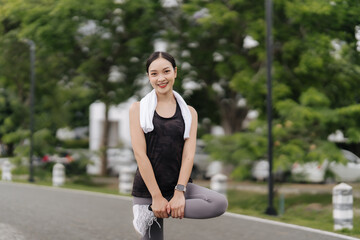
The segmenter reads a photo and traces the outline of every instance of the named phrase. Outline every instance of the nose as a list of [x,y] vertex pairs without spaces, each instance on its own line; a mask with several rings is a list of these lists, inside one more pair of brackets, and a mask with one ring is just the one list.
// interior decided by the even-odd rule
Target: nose
[[160,81],[165,80],[165,76],[164,75],[160,73],[158,77],[158,81]]

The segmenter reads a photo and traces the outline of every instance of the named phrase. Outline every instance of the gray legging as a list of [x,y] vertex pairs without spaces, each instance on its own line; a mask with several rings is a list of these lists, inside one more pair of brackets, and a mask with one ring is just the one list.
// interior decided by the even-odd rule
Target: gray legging
[[[225,196],[207,188],[203,187],[197,185],[192,183],[187,183],[187,190],[185,194],[185,204],[184,217],[194,219],[204,219],[216,217],[222,215],[226,211],[228,204],[227,200]],[[163,219],[158,219],[158,223],[161,225],[161,229],[157,224],[153,224],[150,231],[151,239],[154,240],[163,240]],[[149,205],[153,202],[151,198],[145,198],[133,197],[133,204],[144,205]],[[146,240],[150,239],[149,234],[145,234],[142,240]]]

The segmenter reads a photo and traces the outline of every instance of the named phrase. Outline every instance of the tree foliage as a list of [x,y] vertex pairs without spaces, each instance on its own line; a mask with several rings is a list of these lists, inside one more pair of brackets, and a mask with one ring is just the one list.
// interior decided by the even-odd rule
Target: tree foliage
[[[170,46],[180,61],[180,69],[182,73],[183,86],[194,85],[184,93],[188,96],[189,101],[199,112],[200,119],[209,118],[216,124],[221,124],[227,134],[233,133],[244,129],[242,124],[248,112],[248,107],[240,104],[245,92],[233,88],[231,80],[235,75],[244,77],[261,72],[261,62],[256,54],[243,47],[246,36],[251,34],[255,37],[261,36],[264,13],[262,4],[254,4],[249,1],[204,1],[198,0],[184,3],[181,8],[181,13],[176,15],[178,24],[168,30],[167,40],[178,43]],[[219,110],[213,112],[214,107]]]
[[[36,90],[36,130],[48,129],[54,134],[57,128],[67,126],[75,127],[84,125],[88,125],[88,109],[90,104],[96,100],[100,100],[106,104],[107,111],[110,105],[119,104],[135,94],[141,82],[136,79],[144,75],[143,64],[146,58],[153,50],[153,38],[162,27],[154,17],[161,7],[160,1],[115,1],[111,0],[101,1],[86,1],[54,0],[26,1],[22,0],[10,1],[4,1],[0,8],[2,14],[1,19],[1,38],[4,50],[1,57],[2,63],[1,69],[6,69],[1,74],[1,84],[6,84],[5,89],[16,88],[16,81],[20,82],[19,86],[25,86],[22,105],[26,106],[29,98],[28,93],[28,58],[19,53],[28,52],[27,46],[20,40],[26,38],[31,39],[36,43],[37,49],[36,77],[37,81]],[[105,115],[103,143],[102,142],[104,174],[106,170],[106,160],[107,136],[109,129],[109,125],[106,111]],[[16,53],[11,54],[7,53],[8,49],[13,49]],[[14,66],[22,69],[14,72]],[[12,61],[6,61],[8,55]],[[20,73],[21,77],[15,75]],[[19,64],[10,64],[15,62]]]
[[[276,0],[274,4],[274,57],[273,80],[274,126],[274,157],[275,169],[282,168],[289,168],[293,162],[304,162],[329,160],[340,161],[344,160],[335,144],[328,141],[327,137],[338,129],[342,130],[349,142],[359,143],[359,129],[358,125],[360,95],[358,90],[360,86],[359,76],[360,70],[359,53],[356,49],[357,40],[355,36],[357,23],[355,13],[360,10],[359,1],[290,1]],[[265,38],[263,29],[256,34],[253,33],[258,27],[246,31],[259,41],[259,46],[249,49],[248,54],[256,57],[261,67],[257,73],[250,68],[255,62],[246,67],[240,66],[230,81],[230,85],[245,97],[249,106],[256,109],[260,112],[260,119],[254,124],[256,128],[249,127],[248,131],[256,135],[260,134],[262,140],[257,142],[261,151],[261,156],[242,154],[238,156],[238,164],[245,159],[253,159],[266,158],[267,154],[266,149],[261,147],[267,132],[264,121],[266,117],[265,102],[266,97],[264,71],[265,64],[264,59],[265,52],[263,47]],[[233,159],[221,153],[222,144],[214,148],[217,143],[216,138],[210,138],[208,148],[215,158],[224,159]],[[238,143],[245,141],[255,141],[248,137],[248,133],[239,133]],[[223,140],[231,137],[225,137],[219,138]],[[237,152],[235,147],[231,152]],[[210,15],[213,10],[209,8]]]

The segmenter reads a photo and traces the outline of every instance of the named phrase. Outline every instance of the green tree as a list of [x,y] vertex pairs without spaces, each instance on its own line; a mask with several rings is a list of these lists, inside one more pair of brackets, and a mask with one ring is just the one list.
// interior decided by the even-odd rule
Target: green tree
[[[37,122],[55,129],[60,126],[84,123],[75,116],[87,118],[87,111],[89,104],[99,99],[106,107],[101,151],[102,167],[102,174],[106,175],[107,165],[107,154],[109,128],[108,111],[110,106],[125,101],[135,94],[141,84],[140,78],[144,76],[143,63],[153,50],[154,39],[162,27],[157,16],[159,11],[162,7],[160,1],[115,1],[111,0],[101,1],[74,1],[68,0],[54,1],[40,1],[33,3],[21,0],[14,1],[4,1],[3,9],[7,16],[3,18],[3,22],[11,22],[18,40],[25,37],[35,41],[38,46],[39,62],[37,66],[39,77],[44,80],[40,87],[37,101],[42,103]],[[49,114],[60,117],[54,121],[49,121]],[[76,111],[80,114],[71,114]]]
[[[245,78],[256,75],[256,82],[261,83],[264,79],[262,74],[264,53],[262,40],[260,46],[250,51],[247,40],[252,37],[258,40],[263,37],[264,9],[263,4],[255,4],[250,1],[237,0],[231,1],[205,1],[197,0],[184,3],[181,7],[181,14],[172,14],[175,23],[166,36],[169,41],[177,44],[172,44],[170,51],[174,52],[180,61],[180,71],[184,88],[192,83],[193,88],[184,92],[190,102],[199,112],[199,119],[210,118],[213,123],[222,125],[226,134],[231,134],[242,130],[244,120],[250,107],[244,102],[244,91],[233,88],[231,80],[235,75]],[[259,92],[264,89],[258,88]],[[258,101],[263,102],[260,98]]]
[[[295,1],[275,0],[274,5],[274,55],[273,82],[274,124],[274,154],[275,168],[288,167],[294,162],[322,161],[326,159],[339,161],[344,160],[334,143],[327,142],[327,136],[337,129],[342,130],[350,142],[360,143],[358,126],[359,114],[360,60],[359,53],[356,49],[357,40],[355,36],[358,22],[356,13],[360,10],[359,1]],[[245,56],[253,56],[250,61],[241,60],[244,56],[240,56],[236,62],[239,64],[229,83],[233,90],[239,92],[246,98],[248,107],[258,110],[260,114],[259,120],[253,123],[248,130],[263,137],[258,139],[259,147],[266,137],[265,117],[266,81],[265,77],[264,22],[253,13],[248,13],[252,20],[242,22],[248,27],[243,35],[247,34],[255,38],[260,43],[256,47],[246,50]],[[200,18],[204,25],[218,16],[222,20],[226,14],[216,15],[218,9],[225,8],[237,3],[247,3],[251,5],[250,1],[231,1],[227,3],[217,3],[223,5],[212,9],[209,5],[205,5],[207,16]],[[245,158],[254,159],[259,159],[259,154],[237,154],[238,162]],[[213,155],[227,157],[218,150],[212,151]],[[209,142],[210,146],[214,147],[218,140],[211,138]],[[228,29],[224,28],[216,30],[225,36]],[[261,147],[262,157],[266,157],[266,149]],[[242,139],[237,146],[247,146],[241,143]],[[232,40],[228,45],[236,43]],[[250,142],[255,138],[248,138]],[[222,149],[223,145],[216,147]],[[233,152],[238,151],[233,147]],[[231,65],[230,61],[225,65]]]
[[[5,94],[1,96],[4,100],[3,111],[0,117],[1,127],[0,141],[4,144],[6,144],[8,149],[7,154],[11,156],[14,154],[14,150],[17,144],[23,144],[25,139],[29,137],[29,113],[30,91],[30,66],[29,47],[24,40],[25,36],[20,33],[24,28],[27,15],[34,6],[27,2],[13,1],[2,1],[1,7],[0,23],[0,87]],[[53,141],[56,129],[66,124],[68,114],[59,102],[58,96],[61,96],[62,89],[55,87],[58,80],[58,75],[61,63],[50,60],[55,56],[48,56],[43,49],[41,45],[38,44],[36,58],[36,81],[35,113],[36,119],[35,134],[38,140],[43,137],[42,131],[50,131]],[[41,151],[35,151],[36,155],[41,156],[48,153],[48,148],[43,147]],[[38,10],[36,7],[34,11]]]
[[17,38],[11,32],[7,37],[0,40],[0,93],[0,143],[7,146],[7,155],[12,156],[17,143],[29,135],[29,131],[28,130],[29,122],[23,120],[28,118],[28,113],[27,108],[29,101],[29,60],[27,64],[23,64],[23,59],[25,58],[29,59],[29,52],[25,45],[25,44],[17,42],[9,44]]

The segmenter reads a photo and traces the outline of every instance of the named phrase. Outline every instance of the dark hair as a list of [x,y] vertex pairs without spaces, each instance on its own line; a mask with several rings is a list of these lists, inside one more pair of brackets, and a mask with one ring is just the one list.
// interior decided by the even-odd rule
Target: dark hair
[[146,65],[146,71],[148,74],[148,71],[150,64],[154,61],[159,58],[163,58],[169,61],[172,65],[175,70],[176,64],[175,59],[169,54],[165,52],[161,52],[157,51],[157,52],[152,53],[147,60]]

